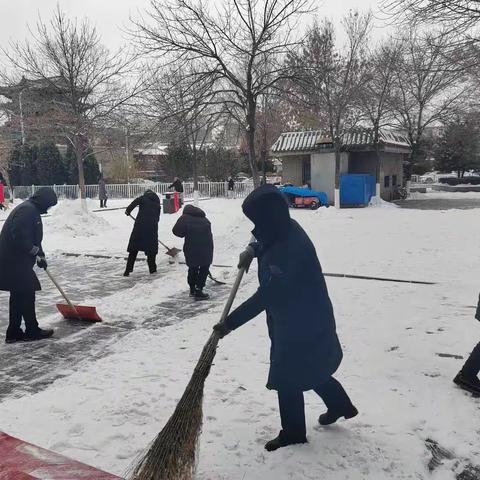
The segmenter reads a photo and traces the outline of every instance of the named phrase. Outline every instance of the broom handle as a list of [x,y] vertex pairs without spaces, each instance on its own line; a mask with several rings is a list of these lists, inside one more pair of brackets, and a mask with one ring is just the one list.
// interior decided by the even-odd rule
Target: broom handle
[[44,270],[52,282],[73,311],[74,311],[76,315],[80,318],[79,314],[76,309],[76,308],[73,304],[69,299],[66,294],[53,276],[48,269],[49,268],[45,268]]
[[[162,245],[166,250],[170,251],[172,249],[170,248],[160,240],[158,240],[158,243]],[[129,214],[129,218],[130,217],[135,221],[136,221],[136,217],[135,217],[131,214]]]
[[[246,271],[246,267],[239,269],[234,283],[231,289],[230,294],[225,306],[221,317],[220,322],[224,322],[230,312],[232,306],[244,275]],[[250,240],[249,244],[256,240],[253,235]]]

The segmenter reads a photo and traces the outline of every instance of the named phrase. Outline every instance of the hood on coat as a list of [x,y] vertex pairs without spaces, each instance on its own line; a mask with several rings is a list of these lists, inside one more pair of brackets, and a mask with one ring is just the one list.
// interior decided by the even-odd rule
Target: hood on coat
[[288,205],[286,200],[282,193],[273,185],[267,184],[256,188],[244,201],[242,207],[244,214],[254,223],[255,227],[253,233],[257,240],[267,245],[269,245],[283,239],[289,232],[291,225],[291,220]]
[[183,210],[183,214],[192,216],[197,217],[206,217],[206,216],[205,212],[201,209],[190,204],[189,204],[185,206]]
[[146,192],[142,195],[145,197],[149,200],[157,204],[160,204],[160,199],[158,195],[153,191],[149,189],[145,191]]
[[48,209],[56,205],[57,203],[57,196],[53,189],[49,187],[41,187],[30,197],[30,201],[36,205],[41,214],[47,213]]

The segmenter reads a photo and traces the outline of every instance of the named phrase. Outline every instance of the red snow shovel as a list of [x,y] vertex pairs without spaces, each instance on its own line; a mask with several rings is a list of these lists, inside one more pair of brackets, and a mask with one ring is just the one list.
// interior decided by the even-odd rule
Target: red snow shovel
[[102,320],[98,314],[95,307],[75,305],[71,302],[63,290],[46,267],[44,270],[52,282],[58,290],[67,303],[67,305],[63,304],[56,304],[57,309],[62,315],[66,319],[73,319],[85,321],[96,322],[101,322]]
[[[173,258],[177,256],[181,251],[181,250],[175,247],[169,247],[165,244],[162,241],[158,240],[158,243],[164,247],[167,251],[165,253]],[[137,218],[130,214],[129,213],[129,217],[130,217],[135,221],[136,219]]]

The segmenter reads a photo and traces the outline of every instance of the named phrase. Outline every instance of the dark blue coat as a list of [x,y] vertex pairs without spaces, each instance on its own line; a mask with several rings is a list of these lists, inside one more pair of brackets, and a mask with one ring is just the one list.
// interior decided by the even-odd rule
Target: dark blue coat
[[151,190],[147,190],[144,194],[134,200],[126,209],[126,213],[130,215],[135,208],[138,207],[138,212],[130,238],[127,250],[129,252],[142,251],[149,255],[156,255],[158,252],[158,225],[161,211],[160,200],[157,194]]
[[290,219],[288,207],[282,194],[274,186],[266,185],[255,190],[243,203],[243,211],[255,224],[254,234],[258,242],[255,246],[259,267],[259,288],[253,296],[234,311],[225,321],[231,330],[239,327],[266,309],[267,323],[271,342],[270,369],[267,387],[275,390],[292,389],[305,391],[315,388],[336,371],[342,359],[342,351],[336,332],[334,313],[315,248],[305,232],[296,221]]
[[214,247],[210,221],[206,217],[205,212],[199,208],[192,205],[186,205],[183,210],[183,214],[178,220],[172,230],[175,235],[185,239],[183,248],[186,262],[188,267],[210,266],[213,260],[213,255]]
[[41,287],[33,268],[35,264],[37,255],[44,255],[42,248],[43,228],[41,214],[46,213],[49,208],[57,203],[57,198],[55,193],[52,189],[45,187],[38,190],[32,197],[15,208],[7,219],[0,234],[0,290],[17,292],[38,291]]

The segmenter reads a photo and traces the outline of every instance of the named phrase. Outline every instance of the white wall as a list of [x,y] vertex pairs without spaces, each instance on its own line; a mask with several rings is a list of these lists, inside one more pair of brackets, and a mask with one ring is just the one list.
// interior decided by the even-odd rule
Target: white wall
[[330,204],[334,205],[335,175],[335,152],[330,153],[317,153],[311,155],[311,185],[313,190],[321,191],[326,193]]
[[303,159],[306,156],[289,156],[282,158],[282,169],[283,167],[282,175],[282,179],[283,183],[290,183],[297,186],[302,186],[302,169]]

